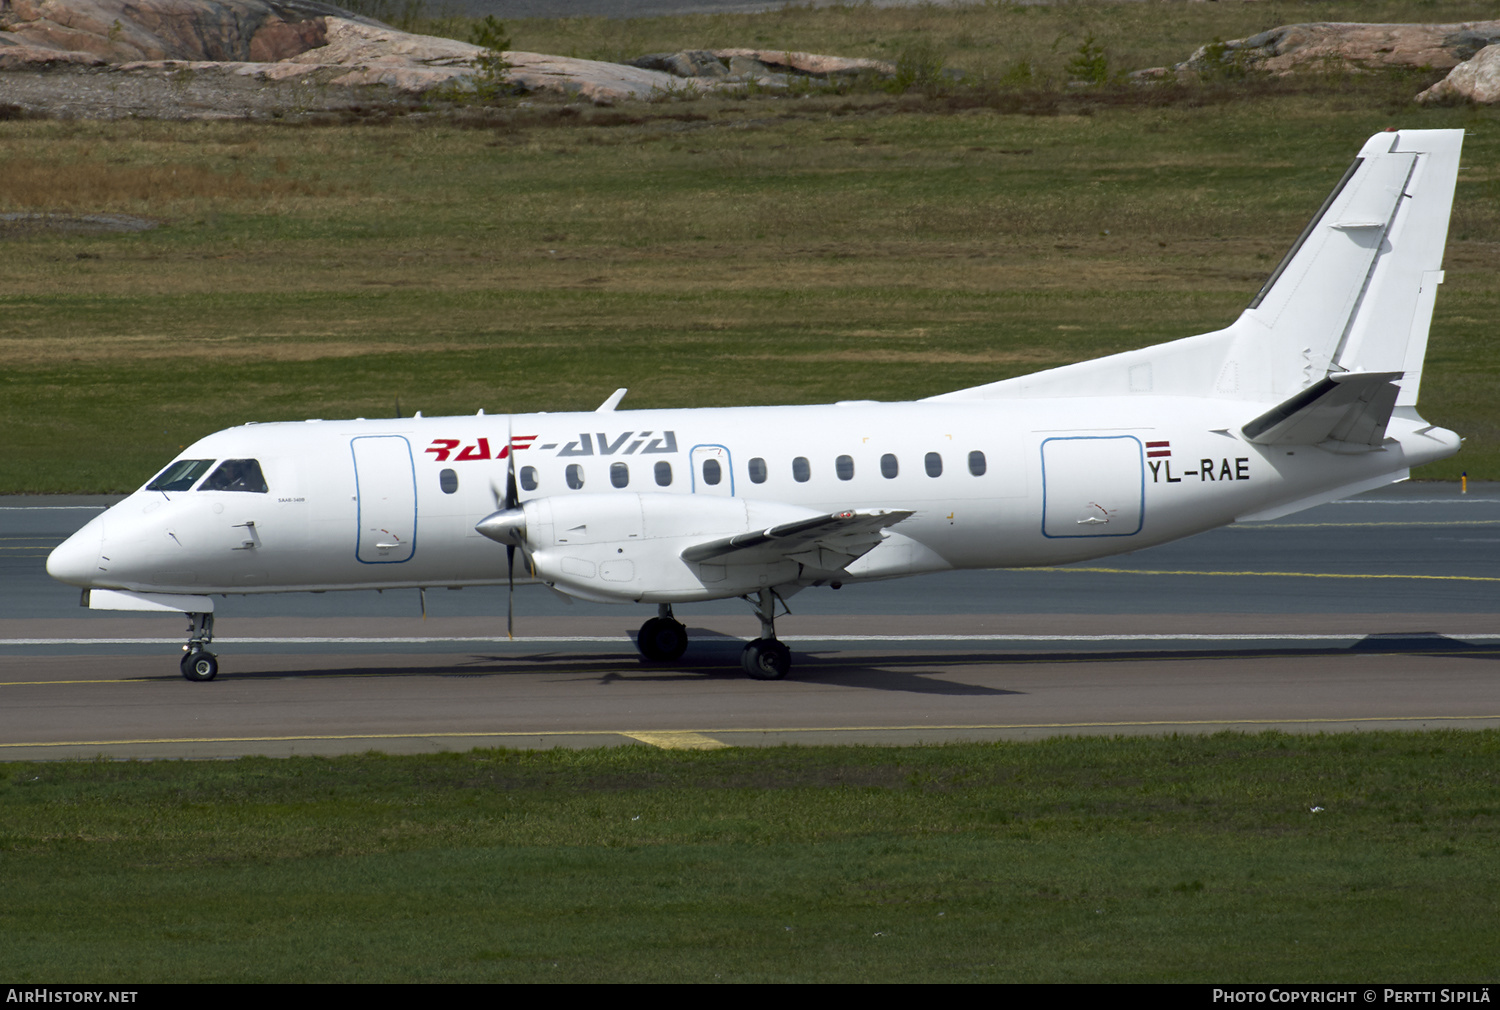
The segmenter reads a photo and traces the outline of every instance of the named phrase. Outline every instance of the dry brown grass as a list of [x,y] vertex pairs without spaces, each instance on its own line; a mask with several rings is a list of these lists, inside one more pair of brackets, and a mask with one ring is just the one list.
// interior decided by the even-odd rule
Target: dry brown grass
[[185,161],[148,165],[115,164],[95,154],[74,158],[43,158],[11,157],[0,161],[0,208],[89,210],[100,211],[137,208],[142,205],[201,200],[228,201],[262,200],[292,196],[313,196],[328,192],[327,188],[307,181],[286,177],[252,178],[242,171],[225,171]]
[[[1058,361],[1058,354],[1041,349],[1003,350],[974,353],[959,353],[938,349],[926,351],[897,351],[861,347],[856,349],[828,352],[815,352],[795,355],[798,362],[837,364],[859,363],[870,364],[922,364],[1011,365],[1021,364],[1041,366]],[[928,334],[922,331],[893,332],[858,330],[840,334],[847,337],[882,339],[893,338],[908,340],[914,338],[925,339]],[[734,360],[757,361],[785,361],[785,354],[748,355],[730,354],[723,357]]]
[[[272,335],[183,338],[172,336],[142,336],[116,335],[106,340],[45,334],[31,339],[0,338],[0,360],[13,367],[29,367],[67,362],[87,362],[94,364],[170,359],[189,361],[280,363],[356,357],[373,354],[416,353],[440,353],[463,349],[471,345],[438,341],[349,341],[329,338],[333,335],[309,330],[290,340]],[[516,345],[531,350],[552,346],[531,342]]]

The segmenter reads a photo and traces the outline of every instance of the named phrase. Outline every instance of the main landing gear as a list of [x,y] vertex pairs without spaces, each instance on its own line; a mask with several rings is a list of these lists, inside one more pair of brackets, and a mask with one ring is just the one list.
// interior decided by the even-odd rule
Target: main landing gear
[[778,680],[786,677],[790,669],[790,650],[776,638],[774,629],[775,607],[780,598],[771,588],[758,591],[754,602],[745,597],[755,610],[761,625],[761,637],[747,643],[741,655],[741,665],[750,677],[760,680]]
[[218,670],[217,657],[205,648],[212,641],[214,617],[213,613],[190,613],[189,637],[180,666],[182,676],[191,682],[208,682],[216,677]]
[[[741,654],[741,666],[750,677],[761,680],[778,680],[786,677],[790,669],[790,650],[776,638],[774,629],[775,607],[782,600],[772,589],[758,591],[755,598],[745,597],[755,610],[761,625],[761,636],[747,644]],[[642,657],[650,662],[673,662],[684,654],[688,642],[686,628],[674,618],[670,604],[659,604],[657,617],[647,620],[638,631],[636,641]]]

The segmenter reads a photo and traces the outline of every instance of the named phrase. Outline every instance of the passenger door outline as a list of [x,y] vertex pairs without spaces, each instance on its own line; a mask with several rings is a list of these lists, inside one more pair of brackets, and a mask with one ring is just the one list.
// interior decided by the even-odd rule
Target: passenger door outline
[[[734,496],[734,474],[730,452],[725,446],[717,444],[700,444],[692,447],[690,454],[691,485],[693,493],[729,497]],[[703,460],[715,459],[721,467],[721,478],[717,485],[709,485],[703,480],[702,469]]]
[[417,492],[414,460],[409,441],[400,435],[356,436],[350,443],[355,473],[356,495],[356,560],[366,564],[393,564],[406,562],[414,556],[417,524]]

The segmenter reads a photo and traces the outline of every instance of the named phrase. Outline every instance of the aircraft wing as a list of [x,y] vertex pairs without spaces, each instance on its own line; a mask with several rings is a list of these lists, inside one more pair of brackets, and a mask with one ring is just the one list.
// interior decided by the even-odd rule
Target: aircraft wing
[[761,564],[787,559],[821,571],[839,571],[872,549],[882,540],[882,530],[912,516],[913,510],[849,510],[783,523],[760,530],[743,533],[690,546],[681,552],[681,557],[688,562],[712,562],[722,564]]

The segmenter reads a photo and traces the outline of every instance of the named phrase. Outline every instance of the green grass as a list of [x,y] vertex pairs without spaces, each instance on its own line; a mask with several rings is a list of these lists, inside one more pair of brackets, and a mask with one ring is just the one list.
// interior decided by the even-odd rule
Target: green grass
[[1500,887],[1496,857],[1499,735],[1487,731],[1294,737],[1281,735],[1053,740],[1033,743],[904,748],[782,748],[689,753],[625,749],[186,763],[16,763],[0,768],[1,975],[19,982],[49,981],[1194,981],[1494,981]]
[[[1071,2],[1028,6],[995,0],[953,6],[924,4],[880,8],[861,3],[816,7],[794,5],[758,14],[711,14],[631,19],[591,18],[521,19],[505,22],[514,49],[612,61],[627,60],[652,52],[734,47],[812,52],[895,60],[928,46],[942,54],[945,64],[978,79],[1000,83],[1016,80],[1018,67],[1025,66],[1032,81],[1060,83],[1068,78],[1067,67],[1090,35],[1103,47],[1108,77],[1151,66],[1169,66],[1185,60],[1199,47],[1214,40],[1240,38],[1284,24],[1319,21],[1396,22],[1452,22],[1494,18],[1494,5],[1470,0],[1323,0],[1243,4]],[[470,19],[434,16],[409,22],[417,30],[469,40]],[[427,11],[442,11],[442,2],[429,2]]]
[[[1409,101],[1419,83],[1399,75],[1138,90],[976,87],[901,96],[873,93],[582,108],[552,104],[289,124],[0,121],[0,212],[131,213],[162,222],[156,230],[126,235],[65,234],[0,226],[0,492],[129,491],[196,437],[241,421],[411,412],[591,409],[619,385],[632,389],[626,406],[703,406],[922,396],[1216,328],[1235,318],[1369,134],[1390,125],[1470,130],[1424,385],[1424,414],[1468,437],[1463,453],[1418,475],[1500,479],[1500,412],[1492,392],[1500,360],[1490,333],[1500,305],[1500,138],[1494,109],[1417,107]],[[1348,5],[1170,5],[1169,20],[1228,10],[1218,35],[1233,38],[1240,18],[1335,16]],[[755,25],[832,25],[802,48],[848,50],[858,18],[841,10],[775,12]],[[1063,11],[1003,6],[989,11],[924,8],[869,17],[928,18],[940,38],[949,18],[1055,18]],[[670,50],[693,25],[624,22]],[[1067,7],[1122,18],[1142,4]],[[1459,17],[1461,5],[1434,4],[1424,17]],[[1131,21],[1121,38],[1144,38],[1146,21]]]

